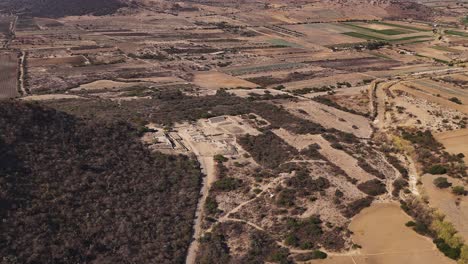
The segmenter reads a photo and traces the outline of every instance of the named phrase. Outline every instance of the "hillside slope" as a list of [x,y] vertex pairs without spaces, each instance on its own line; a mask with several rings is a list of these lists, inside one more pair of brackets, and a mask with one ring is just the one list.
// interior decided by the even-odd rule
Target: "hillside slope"
[[100,1],[92,0],[7,0],[0,4],[0,6],[15,13],[22,13],[22,14],[40,17],[52,17],[77,16],[90,14],[97,15],[106,15],[114,13],[120,8],[127,6],[123,1],[117,0],[98,0]]
[[32,104],[1,102],[0,107],[0,215],[1,220],[0,254],[9,263],[182,263],[191,239],[193,219],[201,181],[201,173],[197,162],[185,156],[169,156],[161,154],[151,154],[138,140],[135,130],[125,123],[105,124],[78,120],[69,115]]

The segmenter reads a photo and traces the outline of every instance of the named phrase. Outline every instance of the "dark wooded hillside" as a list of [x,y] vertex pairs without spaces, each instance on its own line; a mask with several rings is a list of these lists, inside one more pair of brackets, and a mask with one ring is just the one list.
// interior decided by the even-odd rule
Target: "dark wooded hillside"
[[125,123],[110,124],[79,120],[69,115],[37,105],[3,101],[0,105],[0,222],[0,254],[7,263],[183,263],[192,235],[192,226],[201,180],[201,173],[197,162],[185,156],[172,156],[150,153],[138,140],[135,129]]
[[19,13],[32,16],[41,17],[52,17],[77,16],[90,14],[97,15],[107,15],[115,13],[120,8],[127,6],[123,1],[117,0],[5,0],[0,2],[0,7],[1,7],[14,13]]

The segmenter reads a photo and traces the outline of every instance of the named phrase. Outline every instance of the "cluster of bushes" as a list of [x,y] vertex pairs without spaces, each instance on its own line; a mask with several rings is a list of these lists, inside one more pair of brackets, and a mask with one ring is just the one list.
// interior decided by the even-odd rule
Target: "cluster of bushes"
[[443,189],[447,188],[452,186],[452,183],[448,182],[447,178],[443,177],[438,177],[433,180],[434,185],[438,188]]
[[380,171],[371,166],[364,158],[359,158],[357,159],[358,163],[358,166],[362,168],[365,171],[381,179],[385,179],[385,175]]
[[225,177],[223,178],[222,178],[213,183],[212,190],[217,191],[222,191],[226,192],[235,190],[241,186],[242,184],[242,180],[236,178],[230,177]]
[[255,230],[250,236],[250,248],[246,255],[237,263],[257,263],[272,262],[282,264],[292,264],[292,262],[289,258],[289,250],[285,248],[278,246],[274,240],[268,235],[266,233]]
[[200,238],[200,243],[199,252],[197,256],[197,261],[196,259],[197,264],[225,263],[229,263],[231,258],[230,255],[230,250],[227,244],[225,235],[221,231],[220,233],[217,227],[212,232],[206,234]]
[[284,162],[288,161],[298,154],[297,150],[289,145],[276,135],[270,131],[269,131],[257,136],[247,135],[243,137],[238,138],[238,142],[245,150],[249,152],[253,159],[258,163],[265,167],[270,168],[275,168],[279,166]]
[[409,185],[408,180],[400,177],[401,178],[397,178],[392,184],[393,187],[392,194],[393,197],[398,197],[400,193],[401,190],[408,187]]
[[265,93],[264,94],[252,93],[249,94],[248,100],[253,101],[270,100],[289,99],[293,99],[294,97],[288,94],[282,94],[272,95],[269,91],[265,91]]
[[[445,189],[450,187],[453,185],[444,177],[438,177],[433,180],[433,184],[438,188],[441,189]],[[452,188],[452,193],[456,195],[460,195],[461,196],[466,195],[467,192],[463,186],[455,186],[453,187]]]
[[308,94],[312,92],[328,92],[333,90],[333,88],[328,86],[323,86],[321,87],[309,87],[298,89],[293,90],[292,93],[296,95],[303,95]]
[[388,41],[376,40],[371,40],[373,41],[369,41],[364,45],[366,49],[373,50],[379,49],[387,45],[389,45],[389,43]]
[[431,237],[438,249],[448,257],[458,261],[458,263],[463,264],[468,263],[468,245],[464,245],[464,241],[457,233],[457,231],[451,223],[444,221],[444,217],[436,214],[419,201],[415,199],[413,200],[401,201],[401,208],[407,213],[415,219],[415,221],[411,221],[405,224],[420,234]]
[[455,103],[461,105],[463,104],[461,100],[460,99],[456,97],[453,97],[449,99],[450,101]]
[[440,164],[436,164],[434,165],[433,165],[426,170],[426,172],[431,174],[436,175],[446,174],[447,172],[447,168],[444,166]]
[[295,256],[295,260],[298,261],[302,261],[300,262],[307,261],[317,259],[325,259],[329,256],[324,252],[319,250],[314,250],[313,252],[309,253],[299,254]]
[[280,187],[275,190],[277,194],[276,199],[275,201],[277,206],[284,207],[292,207],[295,205],[296,195],[296,190],[289,188],[282,188]]
[[233,191],[242,186],[242,180],[228,176],[229,169],[225,166],[224,166],[223,162],[226,162],[228,159],[222,155],[215,155],[213,159],[217,162],[216,166],[216,170],[219,180],[215,181],[211,187],[211,190],[214,191],[226,192]]
[[14,259],[20,263],[75,263],[95,262],[106,263],[128,262],[137,263],[183,263],[192,237],[192,228],[202,177],[198,162],[186,156],[172,156],[150,152],[141,143],[137,135],[137,130],[125,123],[107,123],[79,120],[66,114],[32,104],[13,102],[1,102],[0,107],[0,187],[0,212],[2,235],[0,253],[5,259]]
[[322,235],[323,231],[321,226],[322,222],[318,216],[314,216],[303,220],[294,219],[292,218],[288,219],[286,225],[289,231],[285,238],[285,244],[289,246],[296,247],[303,249],[311,249],[319,246],[315,243],[317,243]]
[[461,250],[464,245],[463,239],[458,235],[456,230],[451,223],[444,221],[440,219],[435,219],[432,223],[430,228],[435,232],[435,237],[434,242],[439,250],[445,255],[450,258],[457,260],[460,258]]
[[206,198],[204,206],[205,211],[207,214],[208,215],[215,215],[218,213],[220,213],[220,211],[218,208],[218,203],[215,198],[211,195]]
[[[305,219],[287,218],[285,224],[288,232],[284,238],[284,242],[286,245],[306,250],[323,247],[330,250],[339,250],[343,248],[345,243],[341,228],[336,228],[326,231],[321,227],[323,223],[318,214]],[[326,258],[326,256],[318,252],[313,252],[314,257],[319,258]]]
[[414,131],[406,130],[401,130],[401,135],[403,139],[410,141],[410,142],[419,146],[427,148],[431,150],[438,150],[443,147],[442,146],[433,136],[431,132],[432,131],[427,130],[423,131],[418,130]]
[[334,129],[329,129],[323,136],[325,139],[331,143],[338,143],[340,142],[350,144],[356,144],[361,142],[359,140],[354,134],[341,131]]
[[327,159],[318,151],[322,148],[316,143],[309,145],[308,147],[300,151],[300,154],[310,159],[317,160],[323,160]]
[[452,193],[456,195],[462,196],[467,195],[467,192],[463,186],[456,186],[452,187]]
[[309,195],[315,192],[320,192],[325,190],[329,188],[330,184],[329,180],[323,177],[318,177],[317,179],[313,179],[308,170],[303,169],[295,172],[295,176],[290,178],[286,181],[286,185],[293,188],[296,192],[296,196],[304,197]]
[[408,130],[400,129],[400,131],[402,138],[412,143],[418,150],[415,154],[417,155],[418,161],[422,164],[424,172],[436,175],[442,174],[446,174],[453,177],[458,177],[462,178],[467,176],[465,164],[461,155],[452,155],[444,151],[442,145],[435,139],[430,131]]
[[394,156],[389,154],[385,152],[386,156],[388,162],[399,171],[401,175],[404,179],[408,179],[409,175],[408,170],[404,167],[399,159]]
[[370,206],[372,203],[374,199],[372,196],[368,196],[354,201],[348,204],[346,207],[342,212],[343,216],[350,218],[356,215],[363,209]]
[[227,162],[229,159],[224,156],[220,154],[216,154],[218,155],[214,155],[213,159],[219,164],[222,163]]
[[373,196],[377,196],[383,194],[387,192],[385,184],[381,181],[377,179],[373,179],[362,183],[357,186],[359,190],[360,190],[366,194],[369,195]]
[[[247,225],[240,223],[222,223],[215,226],[212,232],[207,234],[200,239],[200,246],[196,261],[197,264],[201,264],[224,263],[228,264],[241,263],[266,263],[293,264],[289,257],[289,250],[277,245],[274,239],[270,237],[267,233],[251,228]],[[244,234],[248,234],[245,246],[246,250],[238,254],[232,255],[227,241],[232,237],[236,238]]]

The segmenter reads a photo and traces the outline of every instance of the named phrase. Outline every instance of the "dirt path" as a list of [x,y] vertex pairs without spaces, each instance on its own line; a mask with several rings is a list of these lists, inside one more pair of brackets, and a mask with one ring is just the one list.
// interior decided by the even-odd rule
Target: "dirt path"
[[211,185],[214,181],[216,176],[215,173],[215,169],[213,157],[206,157],[200,156],[195,153],[202,169],[202,172],[206,175],[203,181],[203,186],[202,186],[200,199],[198,203],[194,223],[194,231],[193,240],[189,248],[186,260],[186,264],[194,264],[196,259],[196,255],[198,251],[199,245],[199,239],[201,236],[202,227],[201,229],[202,220],[204,212],[204,208],[205,202],[208,196]]
[[12,41],[15,37],[17,21],[18,21],[18,16],[15,16],[12,22],[10,23],[9,34],[7,41],[4,43],[3,48],[5,49],[9,49],[9,47]]
[[371,113],[372,118],[376,118],[377,114],[377,109],[376,111],[377,105],[376,98],[376,94],[377,85],[382,81],[378,80],[373,80],[369,86],[369,91],[368,89],[369,97],[369,113]]
[[386,90],[387,90],[394,85],[400,81],[389,81],[391,82],[381,83],[377,84],[375,90],[375,99],[376,109],[373,110],[376,111],[376,117],[374,121],[374,126],[378,129],[380,130],[384,128],[386,124],[387,120],[386,113],[387,115],[386,109],[386,105],[388,101],[388,96],[387,98]]
[[29,92],[25,87],[25,66],[26,54],[23,50],[21,53],[21,55],[19,61],[19,68],[20,72],[18,78],[18,86],[20,94],[21,94],[24,96],[28,95],[29,93]]
[[[284,176],[276,178],[265,186],[262,187],[262,191],[255,196],[255,197],[240,204],[227,213],[223,216],[217,220],[217,223],[227,222],[230,221],[241,222],[249,225],[259,230],[264,231],[265,231],[263,228],[253,223],[246,220],[240,219],[232,218],[229,216],[237,212],[242,208],[248,204],[254,201],[259,197],[265,193],[268,192],[274,187],[281,181],[285,179],[285,177]],[[205,232],[211,232],[212,228],[215,224],[214,224]]]
[[185,146],[196,155],[198,161],[199,161],[202,171],[205,175],[200,193],[200,199],[199,199],[196,211],[193,229],[193,240],[188,250],[186,260],[186,264],[194,264],[195,262],[199,246],[199,240],[202,234],[202,221],[204,213],[204,208],[205,202],[209,194],[210,187],[216,179],[215,162],[212,155],[203,154],[203,150],[198,148],[196,144],[192,140],[190,135],[184,131],[179,131],[179,134],[183,141]]

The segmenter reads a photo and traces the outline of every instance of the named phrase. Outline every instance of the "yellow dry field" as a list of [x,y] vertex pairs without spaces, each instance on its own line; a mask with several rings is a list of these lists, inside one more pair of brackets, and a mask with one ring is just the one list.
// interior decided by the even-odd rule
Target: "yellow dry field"
[[420,98],[452,109],[457,110],[463,113],[468,113],[468,105],[460,105],[452,102],[445,98],[441,97],[434,96],[429,90],[429,88],[421,89],[417,89],[409,87],[405,85],[399,84],[397,84],[391,88],[392,91],[397,90],[403,91]]
[[453,59],[449,56],[450,54],[450,52],[439,50],[430,47],[422,46],[421,44],[421,47],[417,48],[416,51],[419,55],[437,59],[445,61],[450,61]]
[[365,79],[369,79],[374,77],[367,74],[361,73],[344,73],[342,74],[335,74],[331,76],[315,78],[314,79],[297,81],[286,83],[283,85],[289,90],[295,90],[310,87],[320,87],[330,85],[337,85],[338,82],[349,82],[353,84],[357,83]]
[[77,66],[78,65],[84,65],[86,61],[86,59],[81,55],[78,56],[63,57],[51,58],[34,58],[28,59],[28,65],[34,67],[36,67],[58,65],[68,64]]
[[286,102],[282,104],[288,111],[297,116],[320,124],[326,128],[334,128],[341,131],[354,134],[356,136],[362,138],[369,138],[373,132],[369,121],[366,117],[342,111],[326,105],[309,100],[303,100],[296,102]]
[[386,22],[391,24],[398,25],[407,26],[417,28],[423,30],[431,31],[432,29],[432,27],[426,24],[420,23],[411,22],[397,21],[391,20],[393,21],[391,21]]
[[354,24],[359,26],[375,30],[384,30],[395,29],[395,27],[393,26],[385,25],[381,24],[377,24],[361,23],[354,23]]
[[216,90],[222,88],[236,88],[240,87],[249,88],[253,88],[257,87],[257,85],[239,78],[237,78],[227,74],[215,71],[211,71],[209,72],[204,72],[196,73],[194,79],[194,83],[200,87],[212,90]]
[[[452,194],[450,188],[444,189],[439,189],[433,184],[433,180],[440,176],[427,174],[422,177],[422,181],[425,195],[428,197],[430,206],[437,209],[446,216],[447,220],[452,223],[462,237],[468,242],[468,196],[459,197]],[[452,183],[452,186],[463,185],[463,181],[447,177],[448,181]],[[460,198],[459,205],[455,203],[457,198]],[[468,188],[468,184],[464,184],[465,188]]]
[[462,89],[445,83],[441,83],[428,79],[418,79],[410,82],[410,84],[424,91],[430,92],[435,94],[439,94],[442,98],[447,98],[458,97],[461,101],[466,102],[468,101],[468,93]]
[[336,25],[330,24],[323,24],[318,25],[314,24],[309,24],[307,25],[298,25],[288,26],[287,28],[294,30],[301,33],[305,34],[305,39],[310,42],[319,45],[333,45],[347,43],[355,43],[362,42],[362,39],[357,38],[345,35],[340,33],[349,32],[350,30]]
[[[449,69],[448,66],[435,66],[430,64],[424,63],[421,64],[409,65],[395,67],[386,71],[369,71],[365,73],[376,78],[386,78],[398,75],[418,74],[427,73],[433,71],[445,70]],[[411,56],[405,55],[403,55],[409,58],[413,58]]]
[[444,146],[449,153],[456,154],[463,153],[465,156],[464,160],[467,165],[468,163],[468,129],[461,129],[459,130],[449,131],[438,133],[434,135],[437,140],[444,145]]
[[281,12],[275,11],[270,11],[269,14],[271,18],[278,20],[285,23],[290,24],[299,23],[300,21],[301,20],[297,20],[292,17],[288,16],[288,15]]
[[362,246],[359,253],[351,254],[344,256],[331,256],[327,259],[313,262],[319,264],[407,264],[427,264],[431,263],[444,264],[455,264],[455,261],[449,259],[436,249],[434,245],[430,239],[422,236],[405,226],[406,222],[412,219],[402,211],[398,204],[380,203],[382,204],[375,204],[370,207],[365,209],[353,219],[350,225],[350,230],[354,232],[353,241]]
[[29,101],[43,101],[52,100],[71,99],[86,99],[86,98],[75,95],[65,94],[47,94],[43,95],[33,95],[20,98],[20,100]]
[[77,91],[86,90],[93,91],[91,90],[111,89],[117,89],[115,90],[127,88],[140,84],[137,82],[119,82],[108,80],[99,80],[97,81],[81,85],[79,87],[71,89],[71,91]]
[[450,77],[456,80],[464,81],[468,81],[468,75],[466,74],[452,74],[454,75],[450,75]]

